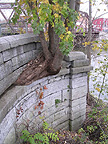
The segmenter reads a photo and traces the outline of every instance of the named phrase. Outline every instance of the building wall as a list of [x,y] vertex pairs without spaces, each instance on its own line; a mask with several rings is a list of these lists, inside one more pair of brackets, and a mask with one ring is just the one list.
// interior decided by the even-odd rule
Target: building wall
[[[27,36],[29,35],[21,35],[16,37],[15,41],[13,40],[12,39],[14,36],[3,38],[8,40],[4,41],[1,48],[1,54],[3,58],[0,65],[4,65],[7,62],[12,60],[14,65],[8,65],[10,66],[5,65],[5,69],[10,69],[14,70],[2,77],[3,73],[0,72],[2,79],[0,80],[7,78],[7,84],[10,82],[10,78],[13,76],[7,77],[16,71],[15,79],[9,85],[4,84],[4,87],[1,92],[2,94],[0,98],[0,144],[18,144],[22,142],[19,139],[22,130],[27,128],[32,132],[39,129],[42,125],[42,119],[40,119],[40,116],[52,127],[56,130],[60,129],[71,130],[76,130],[80,128],[85,119],[86,109],[86,105],[87,83],[87,73],[92,68],[89,64],[88,60],[82,52],[71,52],[67,57],[66,55],[62,64],[62,68],[60,72],[56,75],[46,77],[36,81],[29,85],[25,86],[14,86],[8,87],[16,80],[18,76],[24,68],[25,64],[31,59],[36,57],[42,50],[41,46],[38,42],[39,39],[33,35]],[[20,47],[21,55],[25,54],[24,49],[25,47],[25,51],[29,50],[32,54],[31,58],[25,60],[23,65],[19,64],[21,59],[16,60],[19,62],[14,61],[20,55],[17,51],[17,54],[13,55],[13,52],[18,50]],[[5,42],[9,41],[9,47],[6,46]],[[21,68],[22,70],[19,72],[16,70]],[[2,54],[5,52],[8,53],[7,55]],[[9,55],[11,50],[12,55]],[[33,50],[35,52],[35,56],[34,54]],[[16,58],[13,60],[15,56]],[[15,42],[16,40],[17,44]],[[20,41],[19,39],[20,36]]]

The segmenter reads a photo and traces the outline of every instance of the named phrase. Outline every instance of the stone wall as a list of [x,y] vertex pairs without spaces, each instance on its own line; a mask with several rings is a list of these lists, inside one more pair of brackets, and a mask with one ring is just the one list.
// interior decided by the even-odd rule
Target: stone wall
[[[42,124],[42,119],[40,119],[40,116],[44,118],[45,121],[49,123],[49,125],[55,129],[56,130],[61,129],[65,129],[76,130],[81,127],[81,126],[85,119],[86,109],[86,105],[87,83],[87,72],[91,70],[91,66],[89,66],[89,62],[86,58],[84,54],[81,52],[71,52],[68,57],[65,57],[63,62],[61,71],[56,75],[46,77],[36,81],[31,84],[27,86],[15,86],[11,87],[6,91],[5,92],[0,99],[0,144],[19,144],[18,138],[22,130],[27,128],[28,125],[31,132],[34,131],[34,128],[38,130],[38,128],[40,128]],[[35,36],[31,35],[33,39],[33,41],[28,42],[28,44],[26,44],[26,49],[30,43],[34,43],[35,41],[35,47],[37,44],[35,39],[34,41]],[[24,48],[23,43],[22,45],[22,51]],[[36,46],[34,51],[38,51],[36,48]],[[9,60],[12,61],[13,57]],[[40,99],[40,94],[42,99]],[[43,104],[44,102],[43,107],[42,106],[42,102]],[[41,105],[39,106],[37,108],[37,105]],[[15,80],[17,77],[16,75]]]
[[39,38],[32,34],[24,34],[22,35],[18,35],[8,36],[0,38],[0,95],[11,85],[15,82],[17,78],[22,71],[25,65],[26,64],[32,59],[36,57],[38,53],[42,51],[42,48],[40,47]]

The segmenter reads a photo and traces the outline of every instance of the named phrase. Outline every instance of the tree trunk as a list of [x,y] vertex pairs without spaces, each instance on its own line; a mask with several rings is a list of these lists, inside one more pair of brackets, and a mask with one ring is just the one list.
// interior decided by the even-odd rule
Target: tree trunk
[[[29,84],[36,80],[46,76],[56,74],[60,71],[61,67],[61,64],[63,59],[63,55],[59,48],[59,37],[55,34],[54,29],[49,22],[49,28],[48,32],[49,36],[49,46],[47,43],[45,39],[44,32],[45,31],[41,31],[39,35],[41,43],[43,50],[43,55],[39,56],[38,59],[34,60],[33,60],[30,62],[28,64],[25,69],[22,73],[18,78],[16,82],[14,82],[18,85],[24,85]],[[69,3],[71,9],[75,9],[76,5],[75,1],[80,1],[78,0],[70,0]],[[52,4],[52,0],[49,0],[49,3]],[[32,10],[32,3],[31,5],[29,4]],[[78,6],[77,9],[79,8]],[[52,14],[53,16],[53,11]]]
[[[58,73],[60,71],[61,67],[61,63],[63,59],[63,55],[59,48],[59,39],[57,36],[55,41],[54,34],[55,36],[54,31],[54,29],[49,26],[49,43],[50,41],[49,47],[45,39],[44,32],[40,32],[39,36],[40,38],[41,43],[43,50],[43,55],[40,55],[37,59],[30,61],[15,83],[15,84],[20,85],[27,85],[38,79],[43,78],[41,77],[45,77],[49,75],[53,75]],[[55,44],[56,43],[58,44]]]

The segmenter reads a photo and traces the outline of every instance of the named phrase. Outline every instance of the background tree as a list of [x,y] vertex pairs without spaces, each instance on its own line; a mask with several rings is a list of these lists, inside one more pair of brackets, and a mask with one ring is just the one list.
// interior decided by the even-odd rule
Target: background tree
[[[34,62],[25,69],[18,79],[16,83],[19,84],[28,84],[35,80],[49,75],[56,74],[60,71],[61,67],[61,63],[63,59],[63,54],[67,55],[71,51],[73,47],[73,43],[74,35],[71,30],[74,29],[78,15],[76,11],[75,10],[79,11],[80,0],[17,0],[15,6],[15,13],[12,20],[15,24],[17,20],[18,20],[23,11],[23,13],[27,19],[29,24],[30,22],[32,25],[33,30],[35,34],[39,34],[40,41],[43,49],[43,56],[39,57],[39,61]],[[46,31],[45,28],[46,25],[48,25],[48,29]],[[47,39],[45,36],[47,33]]]

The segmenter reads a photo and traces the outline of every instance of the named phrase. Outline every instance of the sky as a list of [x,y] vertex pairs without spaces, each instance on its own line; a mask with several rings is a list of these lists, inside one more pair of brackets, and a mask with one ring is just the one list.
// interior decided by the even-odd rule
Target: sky
[[[100,17],[104,18],[108,18],[108,5],[104,5],[106,4],[102,3],[102,0],[93,0],[95,4],[96,5],[92,6],[92,18]],[[85,11],[85,12],[89,13],[89,0],[81,0],[81,2],[85,3],[80,5],[80,9],[81,11]],[[107,1],[108,1],[108,0],[105,0]],[[105,13],[107,14],[104,14]]]
[[[101,17],[103,18],[108,18],[108,7],[105,4],[100,4],[102,0],[92,0],[95,1],[95,5],[94,6],[92,6],[92,18],[94,18],[95,17],[96,18],[96,17],[99,17],[100,15],[102,15]],[[81,11],[84,11],[88,13],[89,12],[89,0],[81,0],[81,1],[83,4],[80,5],[80,9]],[[12,10],[3,10],[3,12],[5,13],[6,16],[7,16],[7,19],[10,15]],[[8,3],[8,2],[14,2],[15,0],[0,0],[0,3],[5,3],[6,2]],[[4,19],[0,13],[0,20],[3,20]],[[107,14],[104,14],[104,13],[107,13]],[[103,13],[104,15],[102,15]],[[105,0],[108,1],[108,0]],[[105,11],[105,10],[107,10]]]
[[5,3],[8,2],[6,3],[11,2],[15,2],[15,0],[0,0],[1,3]]

